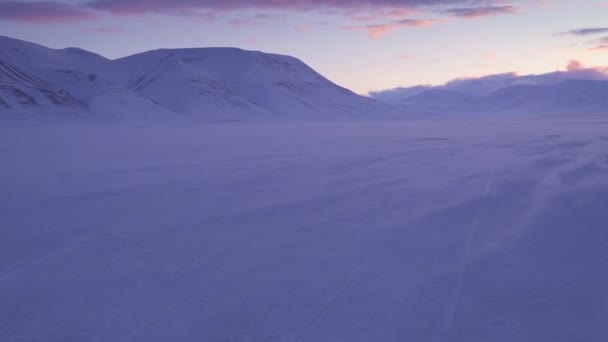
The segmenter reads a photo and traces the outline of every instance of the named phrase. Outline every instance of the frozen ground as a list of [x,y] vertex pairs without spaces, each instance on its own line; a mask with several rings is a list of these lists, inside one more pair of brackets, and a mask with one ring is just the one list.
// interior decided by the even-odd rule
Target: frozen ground
[[179,341],[285,341],[540,342],[604,341],[608,330],[608,118],[566,118],[451,120],[371,123],[178,124],[61,123],[1,123],[0,132],[0,341],[14,342]]

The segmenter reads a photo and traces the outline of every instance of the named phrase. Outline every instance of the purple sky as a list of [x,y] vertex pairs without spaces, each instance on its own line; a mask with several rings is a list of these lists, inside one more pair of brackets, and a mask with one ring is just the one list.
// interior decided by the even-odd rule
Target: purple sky
[[508,72],[537,73],[565,70],[570,60],[589,66],[603,66],[608,55],[608,0],[304,0],[126,0],[10,1],[0,0],[0,34],[31,41],[53,47],[77,46],[113,58],[161,47],[231,46],[292,55],[300,58],[329,78],[360,93],[415,84],[438,84],[456,78]]

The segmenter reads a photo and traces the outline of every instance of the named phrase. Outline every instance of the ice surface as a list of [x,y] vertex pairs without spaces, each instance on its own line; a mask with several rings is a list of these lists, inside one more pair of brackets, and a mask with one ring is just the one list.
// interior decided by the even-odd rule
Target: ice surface
[[157,123],[1,123],[0,134],[0,341],[315,341],[448,341],[453,342],[500,341],[603,341],[608,334],[608,119],[582,117],[342,123],[207,124]]

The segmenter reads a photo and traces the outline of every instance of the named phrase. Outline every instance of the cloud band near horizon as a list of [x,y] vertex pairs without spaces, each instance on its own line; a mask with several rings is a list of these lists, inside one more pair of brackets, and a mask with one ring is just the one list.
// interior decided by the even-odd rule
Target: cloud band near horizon
[[98,19],[98,14],[91,10],[63,2],[49,1],[0,1],[0,20],[47,24],[84,21],[92,21]]
[[473,8],[505,2],[500,0],[373,0],[300,0],[296,1],[290,0],[175,0],[171,1],[157,0],[93,0],[86,3],[87,7],[118,13],[133,13],[162,12],[189,9],[223,10],[246,9],[277,9],[300,10],[310,10],[326,8],[341,9],[400,8],[413,8],[439,6],[465,6]]
[[[466,18],[512,13],[516,11],[517,7],[505,4],[505,0],[300,0],[296,1],[288,0],[174,0],[170,1],[160,0],[99,0],[67,1],[36,1],[0,0],[0,20],[6,20],[39,23],[55,23],[94,20],[98,18],[99,14],[104,12],[116,15],[131,15],[135,16],[153,13],[157,14],[178,15],[187,11],[224,11],[244,9],[301,11],[320,10],[355,11],[365,12],[383,10],[389,11],[385,17],[394,17],[394,13],[402,13],[402,19],[421,8],[438,14]],[[512,0],[522,2],[535,0]]]

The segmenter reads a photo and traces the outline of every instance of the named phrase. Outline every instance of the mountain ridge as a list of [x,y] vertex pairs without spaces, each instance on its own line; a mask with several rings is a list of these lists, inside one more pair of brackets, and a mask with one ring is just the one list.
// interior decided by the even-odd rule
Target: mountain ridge
[[[118,116],[127,111],[148,111],[214,120],[223,119],[334,118],[382,117],[402,114],[398,107],[359,95],[332,82],[295,57],[227,47],[156,49],[112,60],[80,48],[51,49],[37,44],[0,36],[0,61],[6,65],[6,69],[19,70],[20,79],[10,78],[6,72],[0,79],[0,107],[6,112],[54,112],[68,109],[81,116],[100,113]],[[109,93],[113,93],[111,104],[103,98]],[[135,101],[144,107],[132,107]],[[26,80],[40,80],[33,83]]]
[[527,114],[608,114],[608,81],[570,79],[547,85],[523,84],[515,84],[500,88],[486,95],[474,95],[460,91],[442,88],[432,88],[402,100],[401,103],[413,109],[430,113],[445,113],[468,114],[508,114],[512,115]]

